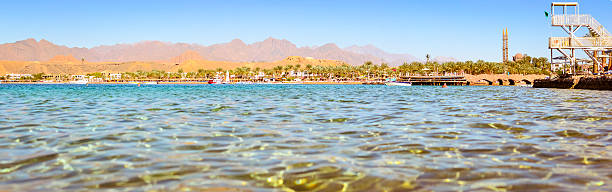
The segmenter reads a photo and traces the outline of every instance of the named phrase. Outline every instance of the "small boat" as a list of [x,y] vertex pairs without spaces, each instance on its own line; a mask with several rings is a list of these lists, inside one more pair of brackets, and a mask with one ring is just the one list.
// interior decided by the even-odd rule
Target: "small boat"
[[152,81],[154,82],[146,82],[143,84],[158,84],[158,82],[156,81]]
[[212,79],[208,81],[208,84],[222,84],[222,79]]
[[85,80],[78,80],[76,81],[69,81],[68,84],[86,84],[89,82]]
[[410,82],[388,82],[386,83],[385,84],[385,85],[390,86],[412,86],[412,83]]

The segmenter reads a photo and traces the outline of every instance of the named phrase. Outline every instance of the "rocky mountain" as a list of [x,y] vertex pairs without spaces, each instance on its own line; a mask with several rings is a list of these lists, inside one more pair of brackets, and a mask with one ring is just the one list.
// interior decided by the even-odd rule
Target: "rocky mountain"
[[70,47],[56,45],[48,41],[43,39],[39,41],[32,39],[28,39],[19,41],[12,43],[0,44],[0,60],[25,61],[46,61],[57,55],[72,55],[76,57],[80,57],[84,56],[88,54],[89,50],[85,48],[68,48]]
[[189,51],[191,56],[197,55],[199,60],[241,62],[269,62],[281,60],[290,56],[312,57],[317,59],[340,60],[352,65],[360,65],[367,61],[371,61],[376,64],[384,62],[394,65],[417,60],[414,56],[407,54],[396,54],[388,53],[372,45],[360,46],[351,46],[343,49],[332,43],[313,47],[298,47],[290,41],[283,39],[268,38],[263,41],[247,44],[239,39],[235,39],[229,42],[207,46],[195,44],[162,42],[158,41],[146,41],[130,44],[105,45],[89,48],[68,47],[54,44],[44,39],[38,41],[34,39],[28,39],[12,43],[0,44],[0,60],[13,61],[47,61],[57,55],[71,55],[79,61],[83,59],[92,62],[117,62],[140,61],[165,61]]
[[171,63],[180,64],[185,63],[191,61],[198,61],[205,60],[197,52],[192,50],[188,50],[180,55],[172,58],[170,61]]
[[344,48],[344,50],[360,54],[369,55],[379,58],[383,59],[384,61],[385,62],[390,64],[390,66],[398,66],[404,63],[404,62],[408,62],[409,63],[415,61],[420,61],[416,57],[410,54],[399,54],[389,53],[384,51],[373,45],[369,44],[370,45],[360,46],[355,45]]

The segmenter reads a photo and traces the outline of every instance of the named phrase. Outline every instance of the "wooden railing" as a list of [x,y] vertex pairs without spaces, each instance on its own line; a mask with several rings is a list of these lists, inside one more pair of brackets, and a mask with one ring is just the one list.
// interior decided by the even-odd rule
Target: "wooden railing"
[[562,49],[569,48],[612,48],[612,35],[607,37],[578,37],[574,38],[566,37],[549,37],[549,48],[558,48]]
[[590,15],[583,14],[577,15],[579,14],[571,14],[567,15],[554,15],[550,18],[552,18],[552,26],[571,26],[569,25],[578,26],[586,26],[592,29],[598,35],[603,37],[608,36],[612,36],[606,29],[603,25],[602,25],[594,18]]

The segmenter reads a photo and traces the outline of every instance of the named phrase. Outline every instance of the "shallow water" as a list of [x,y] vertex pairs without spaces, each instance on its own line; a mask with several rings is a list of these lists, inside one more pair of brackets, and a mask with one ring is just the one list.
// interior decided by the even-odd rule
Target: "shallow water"
[[354,85],[142,85],[0,85],[0,190],[19,191],[93,191],[97,190],[138,191],[216,190],[289,191],[368,191],[447,190],[524,191],[528,190],[573,191],[612,190],[612,108],[609,101],[612,96],[610,91],[570,90],[488,86],[472,86],[443,88],[426,86],[400,87]]

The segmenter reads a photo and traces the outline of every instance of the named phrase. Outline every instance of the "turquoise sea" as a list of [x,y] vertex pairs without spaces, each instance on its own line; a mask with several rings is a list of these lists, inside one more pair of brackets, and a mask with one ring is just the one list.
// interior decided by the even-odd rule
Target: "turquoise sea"
[[428,86],[397,87],[368,85],[141,85],[4,85],[0,86],[0,191],[598,191],[612,191],[612,91],[540,89],[505,86],[469,86],[444,88]]

